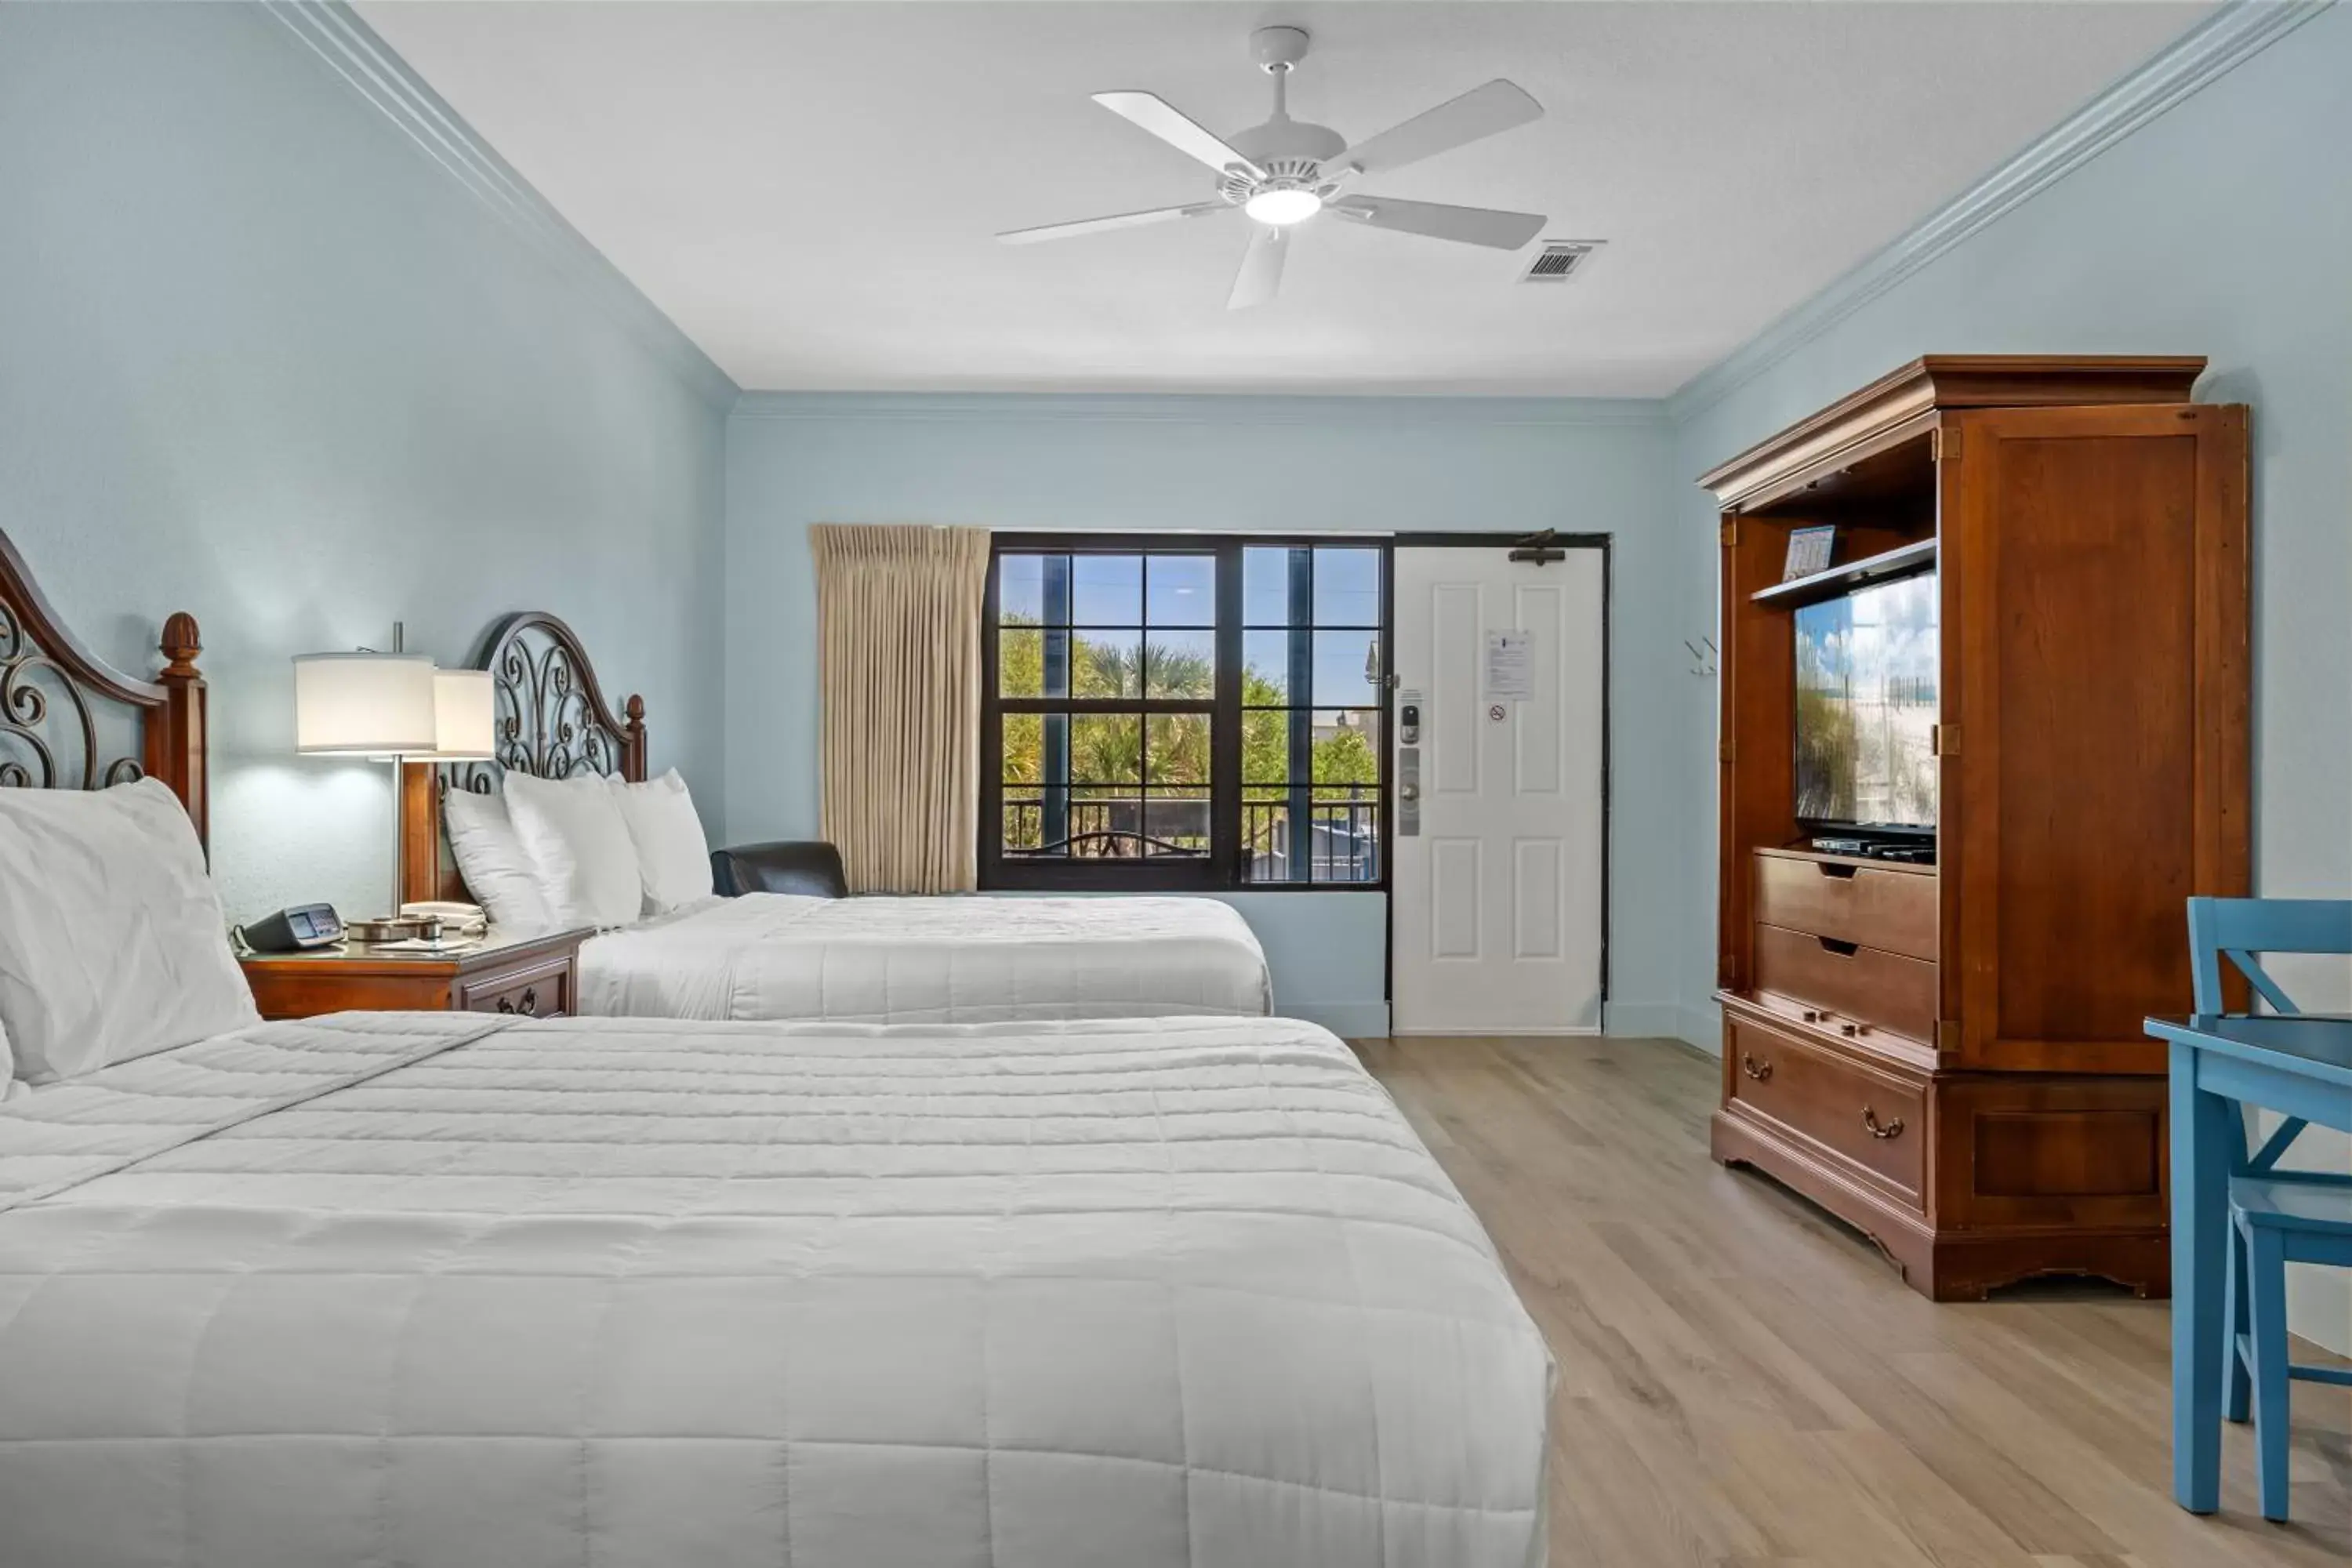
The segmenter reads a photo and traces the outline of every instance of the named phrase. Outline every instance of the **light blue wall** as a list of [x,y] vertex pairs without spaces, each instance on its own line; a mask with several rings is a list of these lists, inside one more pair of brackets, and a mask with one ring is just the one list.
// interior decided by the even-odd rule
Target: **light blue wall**
[[[1718,460],[1926,352],[2202,353],[2210,361],[2199,397],[2251,404],[2253,447],[2255,875],[2258,891],[2275,896],[2352,897],[2352,6],[2336,5],[2292,32],[1704,407],[1682,407],[1675,433],[1674,534],[1683,619],[1714,618],[1714,510],[1693,479]],[[1670,774],[1687,787],[1681,817],[1708,847],[1685,863],[1676,973],[1694,1039],[1712,1040],[1714,715],[1696,706],[1683,711]],[[2335,965],[2311,975],[2333,1005],[2352,1006],[2352,976]]]
[[388,880],[388,768],[292,757],[290,655],[383,642],[404,617],[411,647],[455,663],[496,615],[522,606],[555,609],[609,657],[609,678],[648,700],[655,765],[679,764],[708,808],[723,809],[718,663],[725,413],[658,353],[424,153],[280,23],[252,5],[0,5],[0,519],[67,621],[123,670],[149,674],[160,620],[181,608],[200,619],[212,691],[215,868],[233,919],[299,899],[328,899],[355,913],[381,907]]
[[[1612,1026],[1636,1033],[1672,1026],[1679,794],[1670,776],[1680,686],[1696,687],[1680,642],[1710,622],[1677,623],[1681,590],[1663,531],[1668,446],[1659,406],[1563,400],[773,396],[751,395],[739,404],[728,438],[728,833],[738,840],[814,834],[818,823],[814,597],[805,530],[814,521],[957,523],[999,529],[1255,531],[1580,531],[1613,533]],[[1234,896],[1267,948],[1283,1008],[1366,1033],[1382,1017],[1386,908],[1379,895],[1269,893]]]

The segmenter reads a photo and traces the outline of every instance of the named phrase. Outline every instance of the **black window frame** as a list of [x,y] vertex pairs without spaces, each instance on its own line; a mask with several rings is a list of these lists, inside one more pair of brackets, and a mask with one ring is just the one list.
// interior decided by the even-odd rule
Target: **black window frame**
[[[1392,755],[1393,547],[1389,537],[1346,534],[998,532],[992,535],[983,607],[978,858],[978,885],[985,891],[1387,892],[1393,853]],[[1360,880],[1252,880],[1242,838],[1244,781],[1244,551],[1256,548],[1371,550],[1380,563],[1378,642],[1381,668],[1373,689],[1380,729],[1375,789],[1377,877]],[[1214,683],[1211,698],[1007,698],[1000,692],[1000,565],[1003,556],[1025,554],[1109,555],[1207,554],[1215,560]],[[1206,857],[1028,858],[1003,853],[1003,719],[1008,712],[1118,713],[1204,712],[1211,716],[1210,848]],[[1311,714],[1313,696],[1286,689],[1294,708]],[[1310,624],[1285,628],[1310,642],[1316,628]]]

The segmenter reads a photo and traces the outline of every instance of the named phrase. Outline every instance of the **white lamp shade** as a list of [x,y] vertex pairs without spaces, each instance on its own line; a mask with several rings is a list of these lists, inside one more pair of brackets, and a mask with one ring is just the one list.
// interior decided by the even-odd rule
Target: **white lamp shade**
[[377,756],[432,752],[437,740],[435,670],[430,658],[420,654],[332,653],[299,656],[295,658],[297,751],[303,753]]
[[495,752],[494,687],[490,671],[472,669],[436,669],[434,678],[437,739],[431,755],[439,761],[489,760]]

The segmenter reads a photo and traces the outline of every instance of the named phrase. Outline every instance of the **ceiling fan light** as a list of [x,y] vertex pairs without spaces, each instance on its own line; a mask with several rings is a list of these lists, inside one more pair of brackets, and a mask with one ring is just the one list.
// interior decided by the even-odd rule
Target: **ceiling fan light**
[[1278,226],[1292,225],[1312,216],[1321,210],[1323,204],[1320,196],[1311,190],[1295,187],[1283,187],[1258,191],[1244,203],[1244,210],[1248,216],[1262,223]]

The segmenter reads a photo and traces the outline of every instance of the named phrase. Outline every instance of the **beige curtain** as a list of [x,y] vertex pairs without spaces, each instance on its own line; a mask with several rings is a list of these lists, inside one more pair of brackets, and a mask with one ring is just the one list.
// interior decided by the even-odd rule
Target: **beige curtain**
[[975,888],[982,616],[990,536],[984,529],[818,524],[810,531],[818,584],[821,645],[823,819],[824,836],[839,848],[852,891],[923,894],[967,891]]

